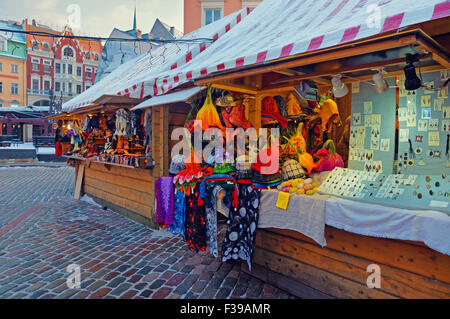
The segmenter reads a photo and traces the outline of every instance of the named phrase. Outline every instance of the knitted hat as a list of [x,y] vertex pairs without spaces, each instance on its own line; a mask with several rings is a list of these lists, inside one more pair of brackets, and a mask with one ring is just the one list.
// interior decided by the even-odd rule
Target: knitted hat
[[287,126],[287,119],[282,116],[279,111],[278,108],[277,104],[274,98],[270,96],[266,96],[262,101],[261,112],[261,117],[263,122],[268,122],[272,120],[275,120],[281,123],[282,128],[286,128]]
[[[252,169],[260,173],[264,172],[265,175],[269,175],[276,174],[279,170],[279,166],[278,157],[276,162],[275,164],[274,162],[272,166],[271,157],[271,151],[270,147],[265,149],[261,150],[257,157],[257,162],[252,165]],[[263,162],[261,157],[266,158]],[[265,160],[268,159],[270,160]]]
[[285,161],[282,168],[282,173],[283,179],[287,181],[288,180],[300,178],[306,178],[306,175],[302,167],[298,161],[292,159],[288,159],[290,160]]
[[236,170],[234,166],[230,163],[216,163],[214,167],[213,172],[215,174],[226,174],[232,172],[233,172]]
[[261,174],[260,172],[253,170],[251,170],[251,176],[252,181],[257,183],[264,184],[269,184],[277,182],[282,180],[283,179],[281,174],[278,172],[274,174],[268,175]]
[[298,100],[293,93],[290,93],[288,96],[286,106],[287,104],[287,108],[288,118],[298,118],[304,116],[300,104]]
[[186,166],[186,158],[185,156],[181,154],[176,154],[172,159],[169,170],[169,173],[175,175],[179,173],[181,171],[185,170]]

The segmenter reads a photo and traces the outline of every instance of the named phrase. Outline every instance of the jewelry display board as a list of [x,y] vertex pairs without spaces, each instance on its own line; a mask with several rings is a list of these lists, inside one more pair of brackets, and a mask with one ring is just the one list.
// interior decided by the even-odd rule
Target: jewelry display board
[[395,145],[395,131],[396,99],[395,79],[389,78],[387,81],[390,87],[387,91],[381,94],[377,93],[374,85],[364,82],[357,83],[355,88],[352,89],[352,114],[349,145],[349,162],[348,167],[354,169],[388,174],[393,173],[393,169]]
[[396,163],[396,172],[404,174],[440,174],[443,172],[450,175],[450,164],[448,156],[447,143],[448,135],[450,135],[450,105],[448,97],[448,86],[442,87],[447,79],[448,72],[445,71],[441,72],[434,72],[422,74],[423,84],[430,89],[421,88],[414,91],[408,91],[404,90],[404,79],[400,79],[400,89],[399,108],[398,112],[399,118],[399,140],[398,159]]
[[374,172],[368,172],[346,168],[335,168],[328,176],[318,189],[318,193],[371,203],[401,208],[419,210],[432,210],[445,212],[450,215],[450,175],[421,175],[391,174],[382,174]]

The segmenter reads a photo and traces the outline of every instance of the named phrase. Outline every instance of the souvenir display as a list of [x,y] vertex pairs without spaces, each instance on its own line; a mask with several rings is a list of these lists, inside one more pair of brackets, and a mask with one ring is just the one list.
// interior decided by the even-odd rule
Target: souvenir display
[[445,174],[424,176],[418,175],[388,174],[388,175],[349,169],[335,168],[327,178],[320,186],[318,190],[319,193],[354,199],[370,203],[376,203],[394,207],[414,209],[424,209],[441,211],[450,214],[449,198],[450,194],[450,175]]
[[[67,126],[68,130],[66,134],[69,138],[72,145],[72,149],[62,153],[67,156],[78,157],[96,161],[105,162],[134,167],[148,167],[147,163],[153,163],[151,156],[151,147],[149,146],[151,142],[151,118],[150,124],[145,127],[141,124],[142,111],[131,112],[125,109],[119,109],[113,114],[86,115],[81,120],[80,126],[77,121],[70,122]],[[150,153],[145,156],[146,149]]]

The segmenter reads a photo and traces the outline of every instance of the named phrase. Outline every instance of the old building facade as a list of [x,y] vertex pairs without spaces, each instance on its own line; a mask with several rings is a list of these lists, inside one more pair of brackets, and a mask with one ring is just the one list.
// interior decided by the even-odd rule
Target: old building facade
[[225,16],[243,8],[247,7],[252,10],[263,0],[254,0],[250,1],[242,0],[184,0],[184,33],[186,34],[206,25],[218,20]]

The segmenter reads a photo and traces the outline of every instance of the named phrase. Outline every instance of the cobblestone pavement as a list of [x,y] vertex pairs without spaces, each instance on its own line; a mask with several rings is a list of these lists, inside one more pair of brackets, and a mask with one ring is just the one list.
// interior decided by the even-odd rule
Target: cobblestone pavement
[[[205,252],[196,254],[189,250],[179,236],[174,236],[164,231],[150,229],[109,210],[105,210],[91,201],[77,201],[72,198],[74,185],[74,170],[69,167],[0,167],[0,298],[230,298],[293,298],[288,294],[242,272],[237,262],[224,263]],[[68,288],[66,281],[70,274],[66,270],[70,264],[78,264],[81,268],[81,288]],[[225,230],[222,226],[221,237]]]

